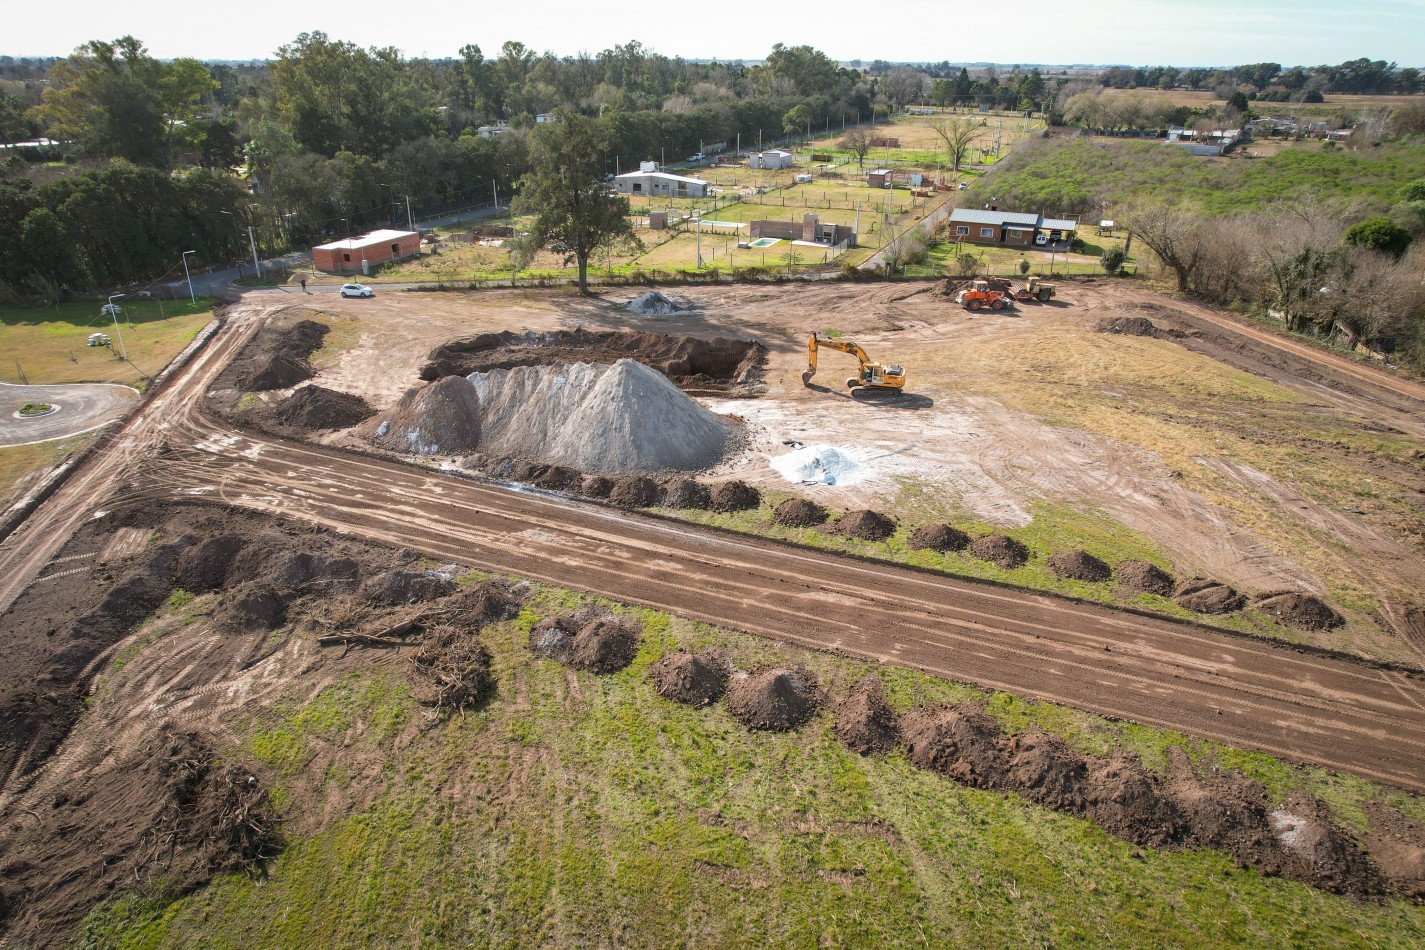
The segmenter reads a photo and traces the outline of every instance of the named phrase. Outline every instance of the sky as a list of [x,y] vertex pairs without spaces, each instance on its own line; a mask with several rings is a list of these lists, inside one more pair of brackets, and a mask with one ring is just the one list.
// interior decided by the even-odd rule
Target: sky
[[944,0],[822,0],[817,4],[739,0],[722,4],[629,2],[600,4],[581,0],[394,3],[389,0],[352,0],[330,5],[257,0],[219,5],[170,0],[53,0],[47,3],[16,5],[0,29],[0,56],[66,55],[86,40],[135,35],[159,58],[264,59],[303,31],[317,31],[364,46],[395,46],[409,56],[447,57],[473,42],[491,57],[507,39],[561,55],[593,52],[635,39],[666,55],[698,59],[762,59],[776,42],[812,45],[838,60],[979,61],[1006,63],[1226,66],[1263,61],[1294,65],[1332,64],[1361,57],[1425,67],[1425,0],[1100,0],[1076,4],[1060,0],[1020,0],[997,15],[995,5],[952,4]]

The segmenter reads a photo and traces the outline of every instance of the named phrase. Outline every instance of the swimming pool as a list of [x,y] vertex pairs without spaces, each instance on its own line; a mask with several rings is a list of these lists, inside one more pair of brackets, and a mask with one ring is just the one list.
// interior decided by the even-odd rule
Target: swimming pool
[[759,238],[758,240],[751,242],[749,246],[753,248],[764,248],[772,246],[780,242],[781,239],[769,238]]

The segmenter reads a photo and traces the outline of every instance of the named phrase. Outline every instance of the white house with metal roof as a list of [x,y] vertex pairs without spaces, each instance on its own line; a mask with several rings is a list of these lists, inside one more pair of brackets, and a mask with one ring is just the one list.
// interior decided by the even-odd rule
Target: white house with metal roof
[[682,176],[660,171],[641,170],[622,174],[614,178],[615,189],[621,194],[702,198],[707,195],[708,183],[701,179]]
[[1077,227],[1077,221],[1066,218],[1046,218],[1039,214],[1003,211],[993,208],[977,209],[959,208],[951,212],[949,227],[951,238],[983,244],[1005,245],[1019,247],[1045,246],[1073,240]]

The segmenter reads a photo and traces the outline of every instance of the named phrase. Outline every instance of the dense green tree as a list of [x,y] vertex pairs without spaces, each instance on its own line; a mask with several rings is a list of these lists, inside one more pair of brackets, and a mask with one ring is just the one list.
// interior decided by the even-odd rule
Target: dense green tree
[[536,215],[531,231],[536,245],[558,250],[577,263],[579,293],[588,294],[587,273],[589,259],[598,249],[620,243],[637,242],[629,217],[628,199],[612,192],[602,181],[604,162],[612,137],[603,121],[565,113],[559,122],[542,124],[530,136],[530,171],[522,178],[522,188],[516,208]]
[[1412,241],[1413,237],[1409,230],[1384,217],[1370,217],[1347,229],[1342,239],[1348,244],[1387,254],[1397,259],[1401,257]]
[[126,36],[112,42],[94,40],[78,48],[72,56],[56,63],[48,73],[49,84],[37,113],[54,137],[75,142],[87,155],[98,157],[121,157],[145,166],[163,164],[166,158],[164,146],[165,122],[158,88],[164,70],[135,37]]

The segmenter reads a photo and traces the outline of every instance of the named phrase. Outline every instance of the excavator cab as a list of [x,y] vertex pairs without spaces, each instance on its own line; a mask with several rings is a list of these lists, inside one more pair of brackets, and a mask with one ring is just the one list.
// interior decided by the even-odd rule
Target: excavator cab
[[803,375],[803,383],[808,386],[817,369],[819,347],[826,347],[854,355],[860,361],[857,375],[846,378],[846,386],[853,391],[881,391],[898,392],[903,389],[906,379],[904,368],[898,364],[885,365],[871,361],[863,349],[854,342],[831,339],[822,340],[813,332],[808,339],[808,369]]

